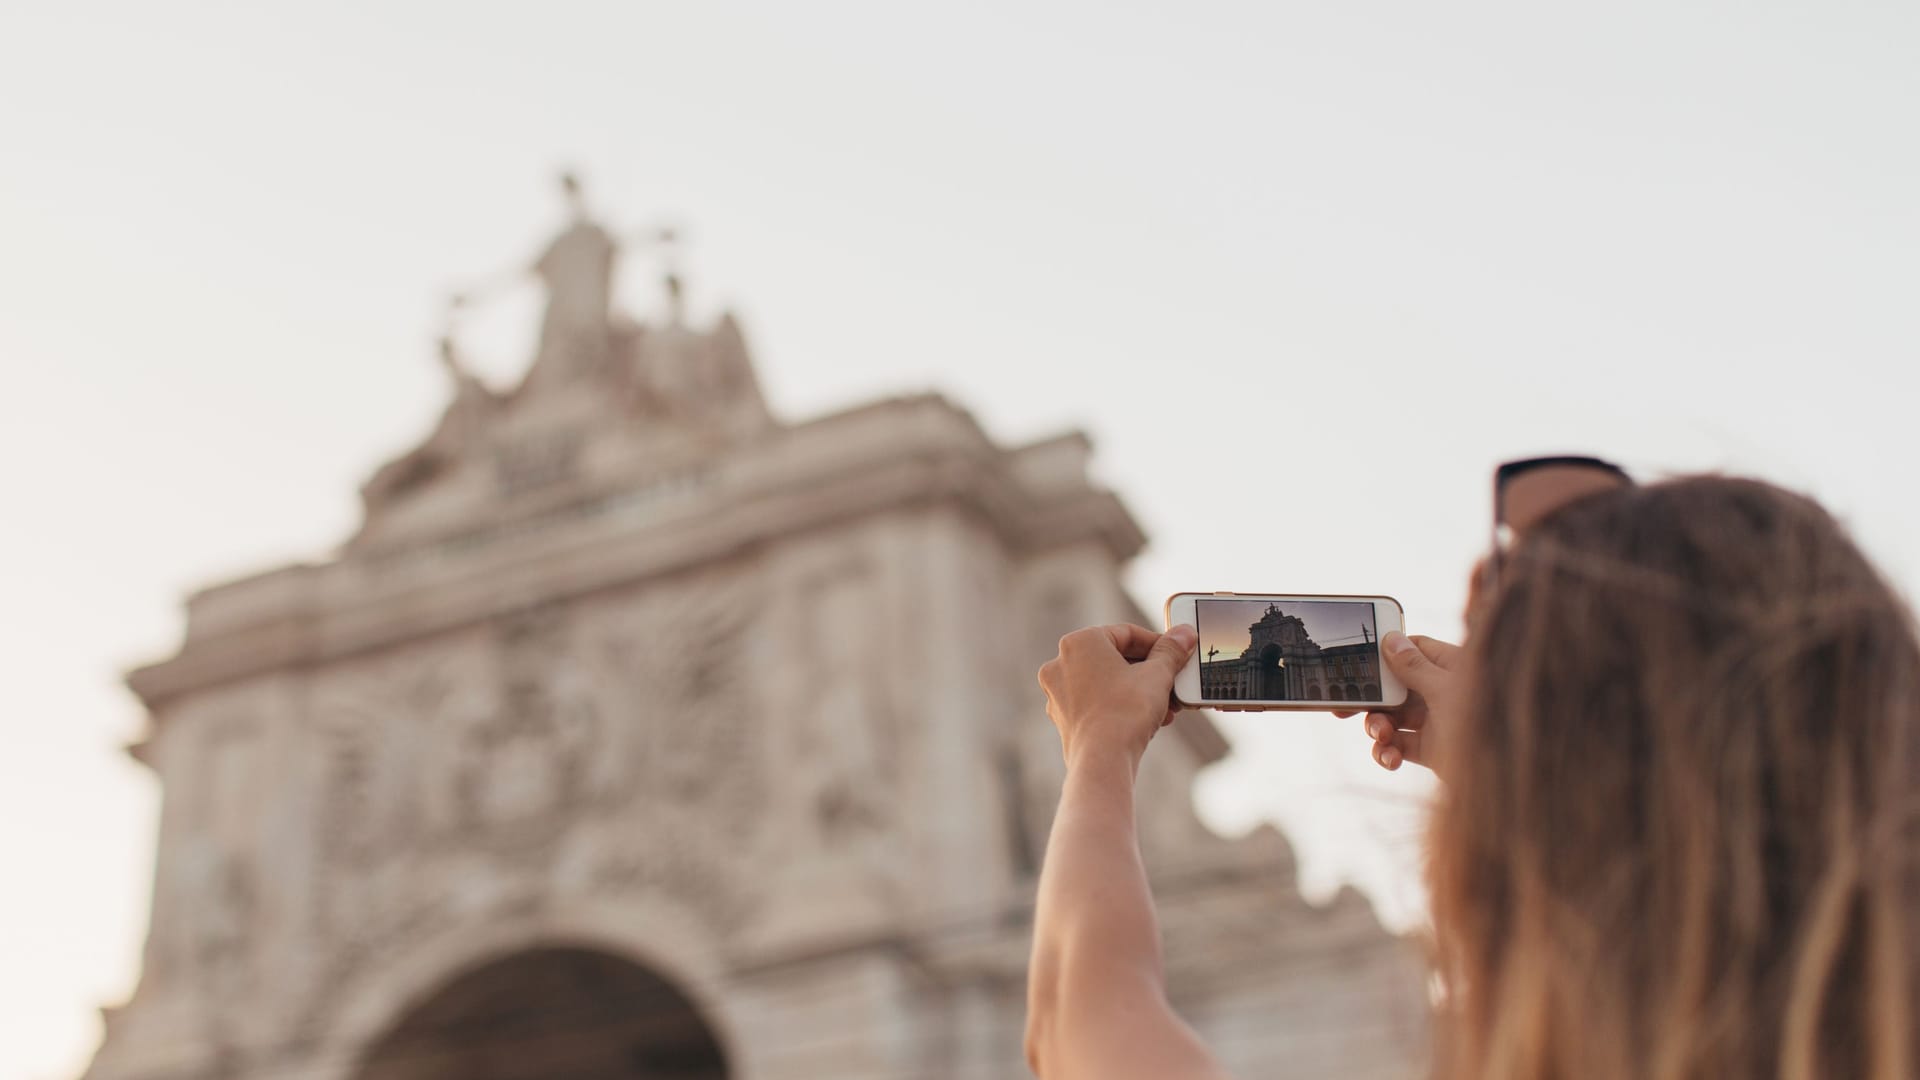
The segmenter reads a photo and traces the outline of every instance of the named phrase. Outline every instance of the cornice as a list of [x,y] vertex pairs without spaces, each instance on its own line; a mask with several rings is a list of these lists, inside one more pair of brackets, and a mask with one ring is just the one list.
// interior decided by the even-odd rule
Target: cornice
[[814,437],[829,425],[841,427],[834,444],[859,417],[847,413],[790,430],[736,461],[723,462],[696,484],[653,499],[645,486],[599,492],[546,515],[405,550],[349,555],[329,563],[293,566],[208,590],[192,600],[186,640],[175,657],[130,672],[127,685],[155,712],[183,694],[256,675],[300,669],[487,620],[538,602],[571,599],[742,557],[778,539],[902,509],[952,506],[987,524],[1011,552],[1028,553],[1076,543],[1097,542],[1123,563],[1145,543],[1138,525],[1114,494],[1087,486],[1039,495],[1021,486],[1009,464],[1012,453],[994,447],[965,413],[936,397],[897,400],[855,411],[872,417],[891,408],[887,429],[846,441],[845,453]]

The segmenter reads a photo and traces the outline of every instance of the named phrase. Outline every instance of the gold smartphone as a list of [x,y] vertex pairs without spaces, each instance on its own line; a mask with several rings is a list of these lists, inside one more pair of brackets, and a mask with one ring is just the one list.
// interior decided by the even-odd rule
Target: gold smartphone
[[1403,630],[1404,612],[1397,600],[1383,596],[1208,592],[1184,592],[1172,595],[1164,606],[1167,628],[1186,623],[1198,631],[1199,647],[1174,682],[1174,696],[1181,707],[1237,711],[1325,711],[1401,707],[1408,692],[1381,660],[1380,635]]

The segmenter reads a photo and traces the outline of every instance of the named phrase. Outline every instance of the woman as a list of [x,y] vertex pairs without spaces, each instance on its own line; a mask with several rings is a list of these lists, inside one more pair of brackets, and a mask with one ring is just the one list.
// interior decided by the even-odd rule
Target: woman
[[[1443,780],[1430,823],[1428,865],[1439,1001],[1431,1074],[1450,1080],[1629,1077],[1907,1080],[1916,1075],[1916,958],[1920,935],[1914,783],[1920,756],[1920,652],[1910,614],[1834,521],[1813,502],[1758,482],[1701,477],[1636,488],[1598,461],[1564,459],[1504,467],[1497,502],[1512,537],[1476,574],[1466,647],[1390,634],[1382,644],[1386,662],[1417,696],[1404,711],[1365,716],[1379,764],[1428,763]],[[1152,736],[1166,721],[1171,680],[1195,646],[1192,628],[1100,627],[1071,634],[1040,674],[1069,767],[1041,881],[1030,979],[1029,1060],[1043,1080],[1223,1078],[1225,1073],[1165,1002],[1154,916],[1132,824],[1132,779]]]

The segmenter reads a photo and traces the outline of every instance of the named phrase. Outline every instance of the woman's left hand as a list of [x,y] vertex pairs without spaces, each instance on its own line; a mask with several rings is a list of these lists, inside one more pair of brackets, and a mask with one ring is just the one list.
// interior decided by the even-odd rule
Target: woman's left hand
[[1069,766],[1086,753],[1122,754],[1135,768],[1154,734],[1178,713],[1171,696],[1174,677],[1186,665],[1198,640],[1195,628],[1182,624],[1161,635],[1134,624],[1116,624],[1078,630],[1061,639],[1058,656],[1041,667],[1038,680],[1048,696],[1048,713],[1059,732]]

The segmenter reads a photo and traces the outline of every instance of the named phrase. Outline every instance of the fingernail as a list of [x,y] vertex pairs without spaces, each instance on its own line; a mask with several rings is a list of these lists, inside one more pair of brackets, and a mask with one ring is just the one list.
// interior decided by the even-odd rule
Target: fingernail
[[1397,770],[1401,762],[1401,756],[1398,750],[1390,747],[1382,752],[1382,760],[1389,771]]
[[1186,649],[1191,650],[1197,643],[1197,630],[1189,624],[1180,624],[1171,628],[1167,633]]
[[1417,651],[1417,647],[1402,633],[1398,631],[1390,631],[1382,640],[1383,647],[1390,653],[1399,655]]
[[1383,738],[1385,734],[1385,725],[1383,721],[1376,719],[1367,722],[1367,730],[1369,735],[1376,740]]

